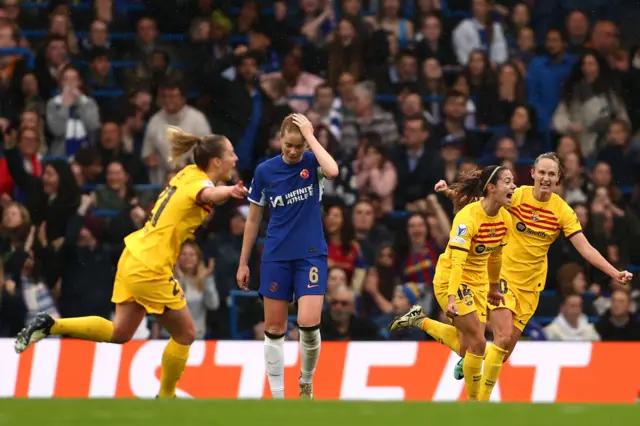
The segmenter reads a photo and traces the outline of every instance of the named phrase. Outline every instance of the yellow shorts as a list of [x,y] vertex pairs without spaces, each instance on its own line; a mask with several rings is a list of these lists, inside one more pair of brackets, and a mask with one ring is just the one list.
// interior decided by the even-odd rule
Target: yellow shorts
[[540,292],[525,290],[515,286],[509,286],[505,280],[500,279],[500,290],[504,297],[504,305],[496,306],[489,305],[490,310],[505,308],[510,310],[513,314],[513,325],[522,332],[528,322],[535,313],[539,304]]
[[116,304],[133,301],[144,307],[149,314],[163,314],[166,308],[173,310],[179,310],[186,306],[184,291],[176,280],[170,275],[164,276],[152,271],[138,260],[125,248],[118,262],[116,277],[111,301]]
[[[461,284],[457,292],[456,301],[459,315],[463,316],[473,312],[477,312],[478,317],[482,323],[486,323],[487,317],[487,289],[477,286],[469,286]],[[434,283],[434,294],[443,312],[446,312],[448,304],[448,283]]]

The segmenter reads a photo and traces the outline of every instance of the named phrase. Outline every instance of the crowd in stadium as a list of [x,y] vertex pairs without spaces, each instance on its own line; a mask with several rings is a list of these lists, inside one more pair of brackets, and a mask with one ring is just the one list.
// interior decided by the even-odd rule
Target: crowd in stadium
[[[214,132],[229,137],[239,157],[235,179],[250,184],[256,165],[280,152],[279,125],[290,112],[304,113],[314,125],[317,138],[340,164],[339,178],[326,182],[324,230],[329,247],[329,279],[321,330],[323,340],[425,340],[428,335],[414,330],[389,334],[388,322],[420,303],[431,317],[446,320],[433,300],[432,283],[435,263],[448,242],[453,205],[433,188],[440,178],[451,184],[461,172],[494,163],[512,168],[518,185],[530,185],[530,164],[541,152],[556,151],[564,164],[564,177],[556,190],[576,212],[588,240],[615,266],[638,273],[640,262],[640,132],[640,57],[640,47],[627,49],[607,2],[584,1],[585,11],[574,9],[572,1],[504,0],[344,0],[254,1],[180,0],[143,2],[118,0],[28,2],[3,0],[0,12],[0,207],[3,213],[0,228],[0,337],[12,337],[41,310],[56,317],[113,316],[111,297],[116,264],[123,247],[123,237],[144,225],[160,190],[175,173],[165,132],[170,124],[201,137]],[[256,293],[237,294],[236,275],[248,205],[231,201],[218,207],[181,252],[174,275],[184,289],[199,338],[263,338],[262,310]],[[537,314],[525,332],[528,338],[543,340],[640,340],[637,304],[640,293],[637,283],[623,288],[587,264],[562,237],[551,248],[546,286]],[[150,317],[139,328],[136,338],[166,338],[167,332]],[[252,255],[252,289],[258,288],[260,248]],[[291,323],[288,337],[297,341],[296,324]]]

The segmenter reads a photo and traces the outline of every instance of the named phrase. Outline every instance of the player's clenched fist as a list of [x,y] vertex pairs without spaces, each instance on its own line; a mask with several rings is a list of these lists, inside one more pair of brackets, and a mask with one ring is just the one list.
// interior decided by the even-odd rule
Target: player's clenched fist
[[618,282],[622,284],[628,284],[633,278],[633,274],[627,271],[620,271],[615,278],[617,282]]
[[434,187],[434,191],[437,193],[440,193],[446,191],[448,188],[448,186],[445,180],[439,180]]
[[249,285],[250,271],[248,265],[240,265],[238,269],[236,279],[237,277],[237,283],[240,288],[245,291],[249,291]]

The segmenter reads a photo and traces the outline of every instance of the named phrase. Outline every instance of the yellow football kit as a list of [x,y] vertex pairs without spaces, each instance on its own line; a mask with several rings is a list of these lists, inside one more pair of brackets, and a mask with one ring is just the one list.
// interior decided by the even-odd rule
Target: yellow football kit
[[159,196],[153,209],[150,218],[142,228],[126,237],[124,241],[126,247],[119,260],[112,299],[115,304],[133,300],[142,306],[151,314],[162,314],[166,308],[174,310],[180,309],[186,305],[184,293],[177,281],[173,277],[173,269],[178,257],[182,245],[198,228],[211,211],[211,207],[199,202],[199,194],[203,189],[214,186],[206,174],[194,165],[189,165],[179,172]]
[[[513,325],[522,331],[537,309],[540,293],[544,289],[548,267],[547,256],[550,245],[557,239],[561,231],[568,239],[583,231],[575,213],[562,198],[553,193],[548,202],[539,202],[533,196],[533,186],[521,186],[513,193],[511,206],[508,210],[511,219],[507,222],[509,231],[509,245],[504,249],[500,274],[500,290],[505,296],[505,307],[512,311],[514,315]],[[497,308],[490,305],[490,309]]]
[[486,323],[487,295],[489,283],[498,283],[501,260],[502,246],[506,245],[507,231],[507,222],[510,218],[508,213],[502,207],[497,215],[488,217],[479,201],[469,204],[457,213],[454,219],[447,248],[443,254],[439,257],[434,278],[434,293],[439,304],[445,312],[447,308],[449,295],[455,295],[458,309],[458,314],[462,316],[476,311],[480,320]]

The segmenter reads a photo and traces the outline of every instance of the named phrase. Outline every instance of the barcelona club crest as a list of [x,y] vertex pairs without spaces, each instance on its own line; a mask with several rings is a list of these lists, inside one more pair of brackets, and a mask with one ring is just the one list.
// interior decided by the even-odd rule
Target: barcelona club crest
[[488,232],[489,237],[493,238],[494,236],[495,238],[496,232],[496,228],[491,228]]
[[538,211],[534,210],[533,210],[531,214],[531,220],[536,222],[540,220],[538,213]]
[[300,175],[303,179],[307,179],[309,176],[309,171],[307,169],[303,169],[300,173]]

